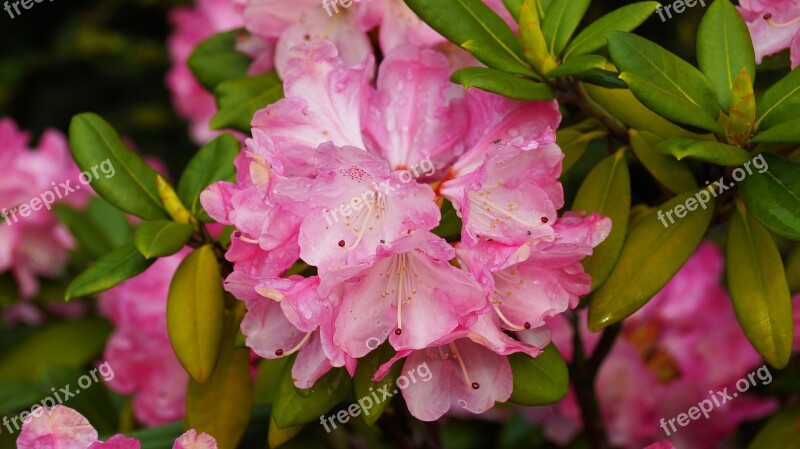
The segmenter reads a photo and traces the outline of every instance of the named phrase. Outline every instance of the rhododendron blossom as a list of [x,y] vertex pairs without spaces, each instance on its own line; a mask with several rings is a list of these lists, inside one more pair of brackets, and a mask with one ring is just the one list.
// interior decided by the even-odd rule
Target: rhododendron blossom
[[800,3],[796,0],[740,0],[739,11],[746,21],[752,37],[755,50],[756,62],[760,63],[765,56],[769,56],[787,48],[791,49],[791,56],[792,68],[800,64]]

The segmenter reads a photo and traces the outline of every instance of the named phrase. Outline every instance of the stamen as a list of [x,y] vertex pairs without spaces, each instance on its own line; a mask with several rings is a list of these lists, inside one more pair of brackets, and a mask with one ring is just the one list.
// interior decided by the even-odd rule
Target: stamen
[[800,22],[800,15],[794,19],[784,23],[779,23],[772,20],[772,14],[768,13],[763,16],[763,17],[766,22],[771,26],[777,28],[785,28],[793,25]]
[[254,240],[246,237],[239,231],[235,231],[234,236],[242,241],[253,244],[259,244],[258,240]]
[[293,348],[287,352],[285,352],[281,349],[276,350],[275,354],[279,357],[286,356],[290,355],[300,350],[308,341],[313,333],[313,331],[306,334],[304,338]]
[[492,303],[493,308],[501,320],[508,326],[513,330],[518,331],[523,331],[531,328],[531,324],[529,322],[525,322],[522,326],[511,323],[505,316],[501,311],[496,303]]
[[458,361],[464,377],[466,384],[474,389],[478,389],[480,385],[476,382],[472,382],[466,369],[463,359],[454,342],[449,344],[449,346],[453,353],[453,355]]

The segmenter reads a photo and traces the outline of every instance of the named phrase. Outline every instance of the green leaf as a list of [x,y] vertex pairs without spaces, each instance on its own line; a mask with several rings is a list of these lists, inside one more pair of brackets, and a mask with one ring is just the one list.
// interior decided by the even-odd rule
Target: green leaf
[[167,321],[169,337],[177,357],[183,367],[197,383],[204,384],[210,379],[220,354],[223,337],[225,310],[220,269],[212,245],[204,245],[191,253],[182,261],[175,274],[170,285],[167,306]]
[[94,317],[88,317],[76,320],[62,321],[40,329],[21,342],[17,344],[0,358],[0,378],[28,382],[38,382],[47,367],[59,367],[81,369],[90,361],[101,353],[113,326],[104,320]]
[[268,434],[268,444],[271,449],[276,448],[291,440],[302,430],[304,426],[294,426],[283,429],[277,426],[273,417],[271,417],[270,420]]
[[621,7],[593,22],[575,37],[567,48],[564,54],[564,59],[568,61],[570,57],[586,54],[606,46],[608,34],[615,31],[632,31],[646,21],[656,10],[660,6],[658,2],[652,1],[644,1]]
[[535,79],[542,79],[534,70],[527,66],[520,65],[516,59],[513,59],[506,54],[493,52],[493,49],[473,40],[469,40],[461,45],[462,48],[471,53],[479,60],[484,62],[489,67],[511,74],[523,75]]
[[769,142],[778,143],[800,143],[800,118],[797,118],[777,125],[759,133],[750,142],[757,143]]
[[573,211],[595,212],[610,218],[612,222],[612,229],[610,235],[601,244],[594,248],[593,254],[582,261],[585,271],[592,276],[592,290],[598,288],[607,278],[618,259],[624,243],[626,234],[630,209],[631,195],[630,177],[624,150],[619,150],[613,155],[607,157],[593,168],[579,189],[572,207]]
[[156,187],[156,180],[157,173],[140,158],[123,144],[116,132],[105,120],[93,113],[84,113],[74,116],[70,124],[69,137],[70,148],[74,159],[81,170],[90,171],[107,162],[113,169],[114,175],[109,177],[95,176],[91,187],[102,197],[120,209],[145,219],[155,219],[168,218],[162,207]]
[[653,177],[673,193],[678,193],[698,188],[692,171],[683,163],[670,156],[665,155],[656,151],[656,147],[663,140],[658,136],[650,132],[631,129],[629,133],[631,146],[635,155]]
[[[406,4],[415,12],[418,17],[449,40],[461,46],[468,41],[476,41],[481,47],[491,50],[487,53],[495,53],[515,62],[524,69],[527,65],[523,58],[522,48],[515,35],[502,18],[480,0],[441,0],[433,2],[426,0],[406,0]],[[479,59],[486,64],[491,64],[482,54]]]
[[757,108],[757,116],[756,129],[764,128],[764,130],[796,118],[797,111],[800,107],[800,68],[794,68],[789,74],[766,91],[759,102]]
[[651,41],[626,32],[613,32],[608,35],[609,48],[613,61],[622,71],[619,77],[627,83],[634,95],[646,106],[660,115],[676,123],[696,127],[721,134],[723,131],[716,121],[720,113],[715,92],[703,74],[690,64]]
[[800,420],[800,405],[795,404],[779,411],[764,425],[756,436],[751,442],[747,449],[772,449],[776,448],[787,449],[800,449],[800,428],[797,424]]
[[460,84],[467,88],[476,87],[482,90],[498,94],[512,99],[530,101],[548,100],[555,97],[555,92],[549,85],[514,76],[494,69],[478,67],[470,67],[457,70],[452,74],[450,80],[454,83]]
[[728,231],[726,249],[727,284],[730,292],[736,316],[746,336],[762,357],[771,365],[777,368],[782,368],[786,366],[791,355],[793,330],[792,303],[780,253],[770,233],[760,225],[746,209],[743,203],[738,202],[736,211],[731,219]]
[[116,248],[130,241],[132,234],[132,229],[124,214],[104,200],[98,197],[92,197],[87,211],[79,211],[65,204],[58,204],[54,206],[54,211],[61,222],[65,224],[78,243],[81,250],[85,251],[90,258],[95,259],[107,254]]
[[211,120],[210,125],[211,129],[217,130],[225,128],[231,128],[246,132],[250,132],[250,123],[255,112],[283,98],[283,84],[274,71],[263,75],[250,77],[238,78],[222,82],[213,90],[217,101],[218,111]]
[[38,383],[27,382],[5,379],[0,382],[0,414],[9,414],[27,408],[40,401],[49,391],[42,385]]
[[[627,84],[619,78],[619,73],[607,70],[591,69],[590,70],[576,75],[576,78],[583,82],[611,89],[628,89]],[[659,116],[652,114],[662,120],[664,120]]]
[[[690,191],[675,197],[661,206],[659,210],[650,212],[631,228],[619,259],[608,279],[591,297],[589,305],[589,329],[596,332],[631,315],[649,301],[677,272],[693,253],[701,241],[713,215],[714,200],[705,188],[697,192]],[[707,200],[701,207],[699,200],[703,191]],[[677,219],[672,218],[673,212]]]
[[245,308],[243,302],[237,302],[233,310],[228,312],[219,359],[210,378],[202,385],[190,378],[186,401],[186,427],[196,429],[214,436],[220,447],[235,448],[242,437],[252,415],[253,403],[253,389],[250,378],[250,364],[249,349],[235,347],[234,343]]
[[503,0],[503,3],[507,9],[514,19],[518,21],[519,19],[520,10],[522,6],[523,0]]
[[551,344],[544,348],[542,354],[535,358],[521,353],[512,354],[508,357],[510,362],[513,376],[513,391],[509,400],[516,404],[528,406],[537,406],[553,404],[564,398],[568,394],[569,378],[566,364],[555,345]]
[[561,129],[556,132],[557,136],[557,143],[565,155],[562,161],[562,177],[567,173],[584,154],[590,142],[597,139],[607,137],[606,131],[595,131],[584,133],[575,129]]
[[188,242],[193,232],[192,225],[178,223],[166,220],[158,220],[145,223],[138,228],[134,237],[134,246],[145,258],[149,259],[168,256],[176,253],[182,249],[184,245]]
[[290,359],[288,356],[274,359],[262,359],[259,364],[258,373],[255,385],[255,400],[257,405],[270,405],[274,403],[278,390],[282,373]]
[[762,153],[753,158],[754,173],[748,175],[741,183],[742,196],[750,212],[768,229],[778,235],[794,240],[800,240],[800,164],[795,163],[771,154]]
[[555,56],[560,56],[586,12],[591,0],[554,0],[546,10],[543,18],[542,27],[549,53]]
[[697,47],[698,65],[716,91],[720,105],[724,111],[730,110],[733,105],[731,99],[731,93],[734,87],[734,82],[742,69],[746,70],[751,80],[755,80],[755,54],[749,31],[743,18],[732,4],[727,0],[715,0],[707,10],[700,24],[697,34]]
[[188,65],[197,80],[209,91],[213,91],[216,86],[223,81],[246,76],[251,59],[236,50],[236,37],[241,33],[239,29],[213,35],[196,46],[188,59]]
[[94,197],[90,199],[88,210],[88,219],[95,224],[102,225],[102,229],[97,237],[101,236],[108,241],[112,249],[117,248],[127,243],[132,239],[134,231],[126,214],[102,198]]
[[[380,389],[386,386],[390,389],[395,388],[395,383],[401,371],[403,366],[402,362],[396,362],[388,374],[380,382],[372,382],[372,376],[382,364],[388,362],[395,354],[394,349],[386,342],[360,360],[353,379],[353,387],[356,398],[361,398],[370,397],[371,392],[370,387],[374,391],[380,391]],[[361,416],[368,425],[373,425],[383,412],[385,408],[389,405],[390,401],[386,400],[373,405],[371,408],[362,408]]]
[[93,295],[111,288],[118,284],[143,272],[152,264],[154,260],[148,260],[138,252],[131,242],[116,249],[110,253],[102,257],[76,277],[68,286],[64,298],[68,300],[76,298]]
[[613,89],[582,83],[589,96],[612,115],[631,128],[650,131],[663,138],[676,137],[700,137],[670,122],[648,109],[627,89]]
[[597,55],[581,55],[575,57],[568,61],[551,70],[547,74],[547,78],[552,78],[565,76],[576,75],[586,72],[592,69],[604,69],[608,61],[604,57]]
[[350,377],[343,368],[334,368],[322,377],[309,389],[298,389],[294,385],[291,373],[293,364],[288,364],[284,370],[272,416],[275,420],[277,426],[284,428],[292,427],[319,420],[321,416],[327,412],[344,398],[349,389]]
[[168,449],[173,447],[175,441],[183,432],[182,423],[179,422],[156,427],[145,428],[132,431],[126,434],[131,438],[135,438],[141,442],[141,449]]
[[235,181],[236,170],[233,161],[239,153],[240,145],[237,139],[230,134],[224,133],[202,147],[192,158],[189,162],[179,181],[177,191],[178,196],[182,202],[195,217],[202,218],[205,214],[199,200],[200,193],[211,184],[218,181]]
[[736,166],[746,163],[750,158],[749,153],[741,148],[735,146],[713,141],[703,140],[699,140],[688,138],[672,138],[663,141],[657,145],[656,149],[661,153],[671,155],[680,160],[688,157],[702,161],[716,164],[724,166]]
[[455,241],[459,241],[461,235],[462,225],[462,221],[450,201],[444,200],[441,210],[441,219],[439,225],[431,231],[437,235],[444,238],[449,242]]

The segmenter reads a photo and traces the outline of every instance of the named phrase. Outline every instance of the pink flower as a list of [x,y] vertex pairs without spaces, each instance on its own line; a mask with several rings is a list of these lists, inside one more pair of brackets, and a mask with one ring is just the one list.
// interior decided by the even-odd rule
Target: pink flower
[[668,440],[664,440],[659,442],[658,442],[648,446],[643,449],[675,449],[675,446]]
[[213,95],[207,91],[197,82],[187,64],[187,60],[196,46],[205,39],[216,33],[235,29],[242,26],[242,16],[235,10],[231,0],[198,0],[194,7],[180,7],[170,11],[170,21],[175,28],[168,40],[168,44],[172,65],[167,75],[166,81],[177,113],[191,123],[191,136],[199,144],[211,139],[216,134],[209,130],[208,123],[217,110]]
[[761,63],[764,57],[774,54],[784,49],[791,48],[791,57],[792,69],[800,63],[800,22],[800,2],[796,0],[741,0],[738,9],[746,21],[751,34],[755,50],[756,62]]
[[375,373],[374,381],[382,379],[397,360],[406,357],[403,370],[407,377],[414,378],[408,372],[424,367],[430,374],[427,380],[410,382],[401,392],[412,415],[423,421],[433,421],[440,418],[453,407],[476,414],[484,413],[497,403],[507,401],[512,392],[513,382],[510,364],[506,356],[513,353],[522,352],[534,357],[542,353],[538,348],[521,343],[507,336],[492,321],[491,315],[484,314],[469,328],[462,328],[420,350],[401,350]]
[[[121,434],[115,435],[105,442],[98,440],[98,433],[85,417],[73,409],[60,405],[48,410],[42,409],[42,413],[30,415],[29,419],[24,422],[21,432],[17,440],[17,449],[140,449],[141,445],[139,441],[133,438],[128,438]],[[217,444],[214,438],[204,433],[198,434],[195,429],[190,429],[174,441],[173,449],[217,449]]]
[[[44,199],[78,206],[84,203],[92,189],[78,184],[79,170],[72,161],[64,136],[55,130],[45,131],[35,149],[28,149],[29,134],[20,130],[10,118],[2,118],[0,122],[0,163],[6,171],[0,180],[0,273],[10,271],[16,281],[20,298],[30,298],[36,295],[39,289],[38,277],[57,277],[62,273],[70,247],[74,246],[73,238],[57,220],[50,204],[46,204]],[[34,312],[31,318],[36,321],[38,314]],[[83,186],[83,190],[75,189]]]
[[122,394],[133,395],[133,411],[137,419],[149,427],[173,422],[182,418],[185,412],[185,394],[188,377],[175,356],[168,339],[166,320],[166,303],[170,281],[186,252],[160,259],[144,273],[99,295],[101,311],[116,327],[107,344],[104,355],[108,363],[115,368],[115,375],[108,383],[109,387]]

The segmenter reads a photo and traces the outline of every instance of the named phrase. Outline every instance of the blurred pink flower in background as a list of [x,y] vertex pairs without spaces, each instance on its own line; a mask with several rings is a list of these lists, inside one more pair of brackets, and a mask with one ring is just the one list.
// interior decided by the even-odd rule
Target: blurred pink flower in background
[[764,57],[774,54],[790,47],[792,69],[800,64],[800,0],[741,0],[738,9],[747,23],[753,41],[757,63],[761,63]]
[[196,46],[205,39],[219,32],[228,31],[241,27],[243,23],[241,16],[234,7],[231,0],[198,0],[194,6],[185,6],[176,8],[170,12],[170,21],[175,29],[167,42],[172,63],[167,75],[167,85],[172,95],[173,104],[178,115],[190,122],[190,134],[195,143],[203,143],[211,139],[216,133],[209,130],[209,121],[216,111],[216,106],[213,95],[207,91],[198,83],[187,64],[187,60]]
[[[763,363],[739,327],[727,292],[721,284],[724,262],[723,254],[715,244],[707,242],[702,244],[680,271],[646,306],[624,321],[621,333],[599,371],[595,386],[611,445],[628,448],[640,448],[654,440],[667,437],[659,425],[662,418],[669,420],[709,397],[708,392],[729,389]],[[775,400],[740,394],[733,402],[713,409],[708,419],[699,420],[670,433],[669,439],[680,448],[693,449],[714,448],[732,434],[742,422],[766,416],[777,407]],[[567,443],[582,428],[574,392],[563,401],[557,405],[525,412],[536,421],[542,423],[549,438],[562,444]],[[568,360],[572,358],[572,328],[563,315],[548,321],[554,343]],[[586,315],[582,312],[581,319],[587,353],[593,350],[599,336],[585,330]]]
[[188,382],[188,376],[174,354],[168,337],[166,319],[166,307],[169,285],[178,265],[189,251],[185,250],[175,255],[159,259],[145,272],[99,295],[101,312],[116,326],[106,346],[104,358],[115,370],[116,375],[108,382],[109,387],[120,394],[133,396],[132,404],[135,417],[146,426],[153,426],[178,421],[184,416],[186,387]]
[[[48,130],[43,133],[36,148],[29,148],[30,134],[20,130],[12,119],[3,117],[0,121],[0,165],[4,170],[0,183],[0,265],[0,274],[10,272],[15,280],[20,297],[23,301],[4,311],[4,320],[37,323],[41,318],[40,312],[25,301],[39,294],[40,278],[54,278],[62,274],[67,260],[68,252],[74,245],[74,240],[65,227],[58,222],[51,206],[46,206],[43,200],[52,198],[57,203],[82,206],[92,191],[89,186],[80,185],[78,181],[80,171],[72,160],[65,137],[57,130]],[[67,182],[74,191],[70,193],[60,185]],[[22,208],[26,208],[27,216],[22,214]],[[75,189],[79,184],[83,189]]]
[[[118,434],[103,442],[98,439],[98,433],[85,417],[76,411],[63,405],[57,405],[49,410],[39,409],[39,414],[33,414],[24,422],[21,432],[17,439],[17,449],[140,449],[141,445],[138,440]],[[213,437],[204,433],[198,434],[194,429],[190,429],[174,441],[173,449],[217,449],[217,444]]]

